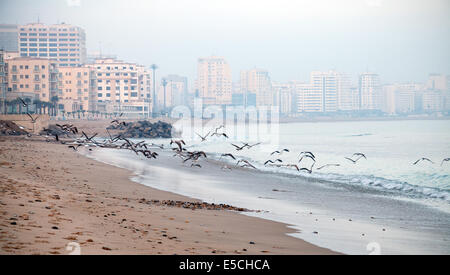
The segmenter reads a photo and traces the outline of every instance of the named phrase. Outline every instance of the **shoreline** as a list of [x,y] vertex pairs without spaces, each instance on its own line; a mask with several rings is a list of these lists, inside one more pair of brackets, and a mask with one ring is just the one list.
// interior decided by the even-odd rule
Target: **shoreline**
[[[157,161],[149,161],[136,156],[133,152],[106,149],[87,152],[93,159],[133,171],[137,174],[132,181],[158,189],[201,199],[211,203],[221,202],[262,211],[242,214],[285,224],[298,232],[288,234],[302,240],[346,254],[367,254],[366,245],[374,241],[381,243],[385,254],[427,253],[448,253],[448,245],[441,242],[448,237],[447,223],[449,215],[439,210],[413,201],[409,202],[393,196],[385,196],[385,192],[374,190],[370,191],[345,185],[331,186],[325,182],[313,181],[276,173],[236,168],[228,173],[220,169],[222,162],[209,158],[200,162],[203,168],[192,168],[171,157],[169,153],[161,152]],[[295,197],[296,205],[290,205],[293,201],[284,201],[284,194]],[[273,181],[283,184],[276,186],[278,193],[273,191]],[[429,217],[436,217],[436,224],[429,224]],[[420,245],[411,243],[415,238]],[[424,225],[429,228],[420,230]]]
[[66,146],[35,139],[0,137],[0,174],[2,211],[0,217],[0,254],[68,254],[66,247],[69,242],[76,242],[81,245],[81,254],[246,254],[254,255],[277,254],[339,254],[328,249],[318,247],[302,240],[288,235],[297,233],[289,225],[249,216],[232,211],[198,209],[194,210],[163,205],[146,204],[138,201],[142,199],[185,201],[194,203],[198,200],[145,186],[131,180],[132,172],[93,160],[73,151]]

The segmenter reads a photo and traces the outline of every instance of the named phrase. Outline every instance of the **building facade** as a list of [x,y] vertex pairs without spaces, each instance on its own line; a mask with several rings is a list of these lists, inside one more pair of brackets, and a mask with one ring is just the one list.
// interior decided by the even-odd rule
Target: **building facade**
[[150,105],[151,95],[151,74],[145,67],[137,64],[125,62],[120,60],[107,58],[105,59],[98,59],[92,64],[85,65],[95,70],[97,74],[97,102],[99,110],[106,112],[126,113],[130,115],[136,115],[141,116],[148,115],[151,110]]
[[32,23],[34,24],[20,25],[19,28],[19,33],[18,48],[21,57],[32,57],[49,58],[57,61],[60,68],[61,67],[75,67],[84,64],[86,60],[86,35],[84,29],[76,26],[65,24],[46,25],[38,23]]
[[180,76],[176,75],[169,75],[164,77],[158,90],[157,99],[157,103],[160,109],[164,109],[164,105],[166,108],[166,110],[176,106],[183,105],[188,105],[188,81],[187,77]]
[[364,73],[359,76],[359,87],[360,109],[363,110],[381,110],[381,89],[380,78],[378,74],[372,73]]
[[224,58],[212,56],[213,57],[199,58],[198,61],[198,77],[196,83],[196,89],[198,92],[198,96],[202,98],[205,105],[214,105],[231,104],[232,98],[232,80],[230,67]]
[[27,93],[34,94],[40,101],[51,102],[52,98],[53,97],[58,95],[58,73],[57,64],[53,61],[48,59],[28,57],[19,57],[6,60],[7,76],[8,87],[7,89],[8,93],[20,95],[20,94]]
[[271,82],[268,71],[261,69],[251,69],[253,70],[242,71],[240,77],[240,88],[242,93],[252,93],[256,94],[256,102],[257,106],[272,106],[274,103],[274,95]]
[[66,112],[87,111],[91,112],[96,111],[97,101],[97,91],[96,70],[87,66],[82,66],[80,67],[65,67],[59,68],[58,88],[59,104],[60,110],[64,110]]
[[347,74],[334,71],[323,72],[317,71],[312,71],[310,77],[310,83],[305,83],[294,81],[291,83],[292,89],[295,93],[297,112],[319,112],[330,113],[340,111],[354,111],[359,109],[358,94],[352,87],[350,78]]

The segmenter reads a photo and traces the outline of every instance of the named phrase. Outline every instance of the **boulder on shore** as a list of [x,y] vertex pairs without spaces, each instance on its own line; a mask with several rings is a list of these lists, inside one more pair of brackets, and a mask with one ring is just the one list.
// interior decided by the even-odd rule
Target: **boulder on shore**
[[15,123],[11,121],[0,120],[0,135],[18,136],[21,135],[27,135],[29,134],[24,128],[19,126]]
[[168,123],[160,121],[156,122],[157,123],[152,123],[148,121],[139,121],[137,122],[125,122],[125,124],[113,124],[106,129],[111,130],[120,130],[121,135],[126,138],[172,138],[172,125]]

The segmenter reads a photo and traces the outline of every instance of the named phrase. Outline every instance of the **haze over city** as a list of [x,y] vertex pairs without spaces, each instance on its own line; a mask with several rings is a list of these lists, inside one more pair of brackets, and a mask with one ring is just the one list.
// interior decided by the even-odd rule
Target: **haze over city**
[[[450,0],[94,0],[0,0],[0,210],[0,254],[43,255],[129,254],[175,255],[146,262],[154,270],[175,271],[271,271],[281,274],[280,265],[302,272],[302,260],[265,255],[333,255],[450,254]],[[227,264],[229,254],[238,262]]]
[[88,52],[97,52],[101,50],[103,54],[114,54],[120,58],[148,66],[156,62],[160,68],[159,75],[176,74],[187,76],[191,85],[196,77],[198,57],[213,55],[223,56],[231,66],[233,82],[238,81],[240,71],[257,67],[269,70],[272,81],[308,80],[310,71],[326,71],[333,69],[348,73],[354,77],[361,72],[370,71],[379,73],[382,83],[403,82],[425,82],[429,73],[450,74],[449,0],[413,1],[354,0],[334,1],[329,0],[277,1],[257,0],[243,1],[201,1],[197,0],[189,1],[176,0],[164,1],[133,1],[101,0],[95,1],[17,0],[0,2],[0,23],[26,24],[39,21],[46,24],[54,24],[64,22],[80,26],[86,30]]

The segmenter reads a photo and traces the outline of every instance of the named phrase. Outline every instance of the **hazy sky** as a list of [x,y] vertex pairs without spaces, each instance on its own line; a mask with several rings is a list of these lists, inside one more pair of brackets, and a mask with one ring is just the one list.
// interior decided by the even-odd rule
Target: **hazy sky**
[[238,81],[240,70],[260,67],[269,70],[273,81],[286,81],[296,79],[307,80],[310,71],[336,69],[353,75],[368,70],[379,73],[384,83],[399,81],[425,81],[429,73],[441,73],[450,74],[450,0],[246,0],[22,0],[0,0],[0,23],[25,23],[36,22],[39,16],[41,22],[48,24],[63,22],[79,25],[86,30],[88,52],[98,51],[101,44],[103,53],[117,55],[122,59],[148,65],[155,63],[160,67],[159,75],[171,73],[188,76],[191,84],[196,75],[197,58],[214,54],[224,56],[231,66],[233,73],[233,81]]

